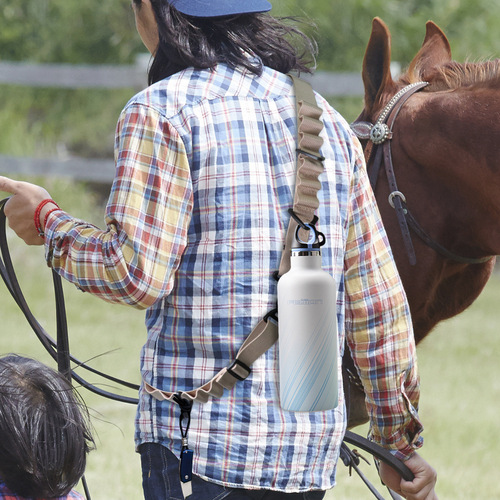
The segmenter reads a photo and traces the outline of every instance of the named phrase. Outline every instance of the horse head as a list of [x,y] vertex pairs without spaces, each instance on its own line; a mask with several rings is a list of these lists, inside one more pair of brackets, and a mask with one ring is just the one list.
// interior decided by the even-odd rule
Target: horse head
[[[360,133],[374,190],[395,258],[410,303],[417,341],[421,341],[438,322],[461,312],[475,300],[484,286],[494,266],[494,256],[500,253],[500,60],[460,63],[453,61],[449,41],[441,29],[430,20],[426,25],[426,33],[421,47],[403,74],[396,78],[391,75],[391,36],[385,22],[375,17],[363,62],[362,77],[365,89],[364,108],[352,129],[360,131],[364,122],[375,125],[382,115],[392,115],[389,134],[390,149],[379,155],[382,163],[392,162],[397,186],[396,196],[402,212],[409,212],[429,241],[437,243],[434,249],[411,226],[408,230],[410,243],[402,235],[394,204],[394,189],[383,167],[373,173],[376,156],[373,151],[376,147],[367,133]],[[391,104],[393,99],[416,84],[418,90],[402,104]],[[408,247],[414,247],[413,263],[408,257]]]
[[[352,128],[364,146],[368,172],[396,262],[409,302],[417,344],[423,339],[437,323],[460,313],[478,297],[494,268],[495,258],[500,252],[500,60],[463,64],[453,61],[449,41],[441,29],[432,22],[427,22],[424,43],[403,74],[394,79],[391,73],[391,34],[381,19],[375,17],[363,62],[362,77],[365,89],[364,108]],[[345,385],[350,394],[350,428],[366,420],[363,392],[346,376]],[[353,363],[345,353],[343,364],[349,371]]]

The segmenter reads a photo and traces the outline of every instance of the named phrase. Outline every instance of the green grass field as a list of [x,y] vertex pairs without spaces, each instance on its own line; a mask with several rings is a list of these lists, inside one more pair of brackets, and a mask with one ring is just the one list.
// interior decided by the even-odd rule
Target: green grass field
[[[500,457],[500,446],[495,438],[499,429],[500,365],[497,360],[500,342],[498,338],[500,276],[497,272],[491,279],[482,295],[465,313],[440,325],[418,349],[422,383],[421,416],[425,426],[425,443],[422,453],[438,470],[438,492],[440,500],[500,499],[500,485],[496,476],[496,467]],[[145,337],[142,312],[121,306],[109,305],[66,284],[65,288],[70,330],[72,352],[82,360],[92,359],[92,365],[134,382],[139,382],[138,362],[140,349]],[[81,394],[89,405],[96,434],[97,448],[89,457],[87,477],[93,500],[142,499],[139,460],[133,446],[133,420],[135,410],[132,406],[107,400],[82,390]],[[9,232],[13,257],[25,295],[35,315],[50,333],[55,335],[51,272],[44,264],[42,247],[27,247]],[[15,352],[38,358],[53,366],[53,361],[45,354],[2,283],[0,283],[1,353]],[[77,216],[90,219],[99,224],[102,219],[95,199],[83,188],[62,182],[43,181],[60,205]],[[371,499],[371,495],[356,476],[350,477],[342,463],[339,467],[338,487],[327,494],[327,499]]]
[[[425,427],[424,435],[425,441],[421,454],[438,470],[438,483],[437,492],[440,500],[491,500],[500,498],[500,486],[496,471],[500,456],[500,444],[495,437],[499,430],[500,366],[497,355],[500,350],[499,321],[500,274],[497,269],[479,299],[464,313],[439,325],[418,348],[421,383],[420,415]],[[327,499],[371,499],[356,477],[349,477],[344,466],[338,478],[339,486],[327,495]]]

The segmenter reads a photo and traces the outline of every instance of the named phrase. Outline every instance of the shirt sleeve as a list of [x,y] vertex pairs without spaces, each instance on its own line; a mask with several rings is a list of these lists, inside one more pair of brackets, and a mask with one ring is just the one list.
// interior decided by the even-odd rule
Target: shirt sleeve
[[407,458],[424,443],[420,434],[423,429],[417,413],[419,394],[419,378],[417,368],[416,350],[408,303],[390,248],[374,196],[368,178],[362,152],[359,146],[351,188],[351,200],[348,237],[346,248],[345,265],[346,312],[346,336],[353,359],[361,378],[366,394],[366,404],[370,421],[369,438],[390,450],[401,459]]
[[126,107],[118,121],[115,145],[116,172],[105,214],[106,231],[77,219],[64,212],[54,212],[49,216],[45,230],[46,263],[66,279],[82,289],[108,301],[127,304],[143,309],[148,307],[169,293],[173,286],[173,273],[177,268],[187,241],[187,231],[192,211],[192,186],[189,166],[183,142],[177,132],[161,114],[148,106],[133,104]]

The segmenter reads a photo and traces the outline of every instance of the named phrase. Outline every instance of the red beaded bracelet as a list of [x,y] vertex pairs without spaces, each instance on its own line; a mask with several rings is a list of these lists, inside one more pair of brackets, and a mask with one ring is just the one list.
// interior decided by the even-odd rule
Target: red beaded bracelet
[[42,227],[40,223],[40,215],[42,210],[44,206],[50,203],[54,204],[58,209],[59,207],[55,201],[51,199],[45,199],[38,205],[35,211],[34,216],[34,224],[39,236],[42,237],[44,236],[44,232]]
[[56,211],[62,210],[57,206],[56,207],[51,209],[45,214],[43,226],[43,231],[45,231],[45,226],[46,228],[48,218],[50,214]]

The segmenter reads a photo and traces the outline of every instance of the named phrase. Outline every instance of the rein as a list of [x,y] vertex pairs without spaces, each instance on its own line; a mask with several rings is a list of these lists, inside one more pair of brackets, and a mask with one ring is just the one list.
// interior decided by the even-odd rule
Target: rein
[[444,258],[466,264],[480,264],[488,261],[493,257],[473,258],[461,256],[447,249],[431,237],[418,222],[407,207],[405,195],[398,188],[392,159],[391,140],[393,136],[394,123],[404,103],[416,92],[427,86],[429,82],[416,82],[405,87],[395,94],[383,109],[375,124],[357,120],[351,124],[351,128],[357,137],[362,140],[369,140],[364,151],[367,166],[373,158],[369,172],[369,179],[374,191],[381,167],[384,164],[390,191],[388,202],[396,211],[397,218],[409,260],[411,266],[416,265],[416,256],[410,233],[410,229],[428,246]]
[[[77,367],[85,369],[108,380],[128,388],[138,391],[140,386],[119,379],[90,367],[70,354],[69,339],[63,290],[61,277],[52,269],[56,308],[57,341],[53,340],[36,319],[29,308],[19,285],[10,255],[7,241],[6,222],[4,207],[9,198],[0,201],[0,274],[14,300],[21,310],[37,337],[51,357],[57,362],[58,370],[70,380],[74,380],[87,389],[101,396],[117,401],[138,405],[138,399],[128,397],[102,390],[86,380],[71,368],[71,362],[77,363]],[[373,495],[379,500],[384,500],[375,488],[359,469],[360,458],[364,459],[356,449],[351,450],[348,444],[358,447],[371,455],[377,460],[381,460],[388,464],[407,481],[412,481],[414,476],[411,470],[401,461],[396,458],[387,450],[375,443],[350,431],[346,432],[340,448],[340,458],[347,467],[354,469]],[[90,494],[84,476],[82,482],[87,499],[90,500]],[[392,499],[402,498],[390,491]]]
[[140,390],[139,386],[135,384],[121,380],[87,365],[70,354],[64,297],[62,287],[61,278],[56,272],[52,271],[56,308],[57,342],[52,338],[44,329],[31,312],[20,287],[11,259],[6,236],[6,220],[4,208],[8,198],[0,201],[0,274],[14,300],[24,315],[35,334],[51,357],[56,361],[60,372],[76,381],[88,390],[106,398],[126,403],[137,404],[137,399],[124,396],[106,391],[89,382],[71,368],[71,362],[76,363],[77,367],[85,369],[112,382],[136,391]]

